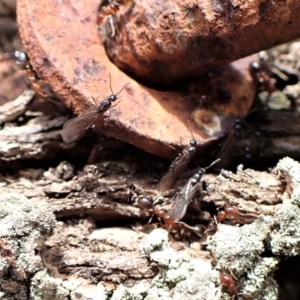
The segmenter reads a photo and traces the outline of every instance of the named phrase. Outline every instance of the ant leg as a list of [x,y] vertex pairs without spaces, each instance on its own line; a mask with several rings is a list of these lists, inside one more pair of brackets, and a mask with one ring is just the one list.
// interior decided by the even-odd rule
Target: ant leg
[[46,82],[44,81],[39,79],[39,78],[36,72],[32,67],[30,63],[27,63],[25,67],[26,72],[31,85],[34,91],[41,96],[47,99],[48,95],[43,89],[41,84]]
[[113,15],[111,14],[108,16],[112,32],[111,37],[113,38],[115,35],[115,28],[113,22]]
[[120,103],[120,101],[110,107],[109,109],[110,109],[114,107]]
[[[111,109],[117,105],[118,105],[120,101],[110,107],[106,112],[110,115],[107,116],[107,118],[110,118],[111,114],[110,116],[111,112]],[[105,118],[104,117],[104,119],[105,119]]]
[[99,31],[100,28],[101,23],[102,24],[104,17],[104,16],[101,11],[99,12],[98,12],[96,24]]
[[0,62],[2,62],[13,59],[14,58],[13,53],[9,52],[3,52],[5,53],[1,53],[0,56]]
[[40,83],[35,82],[31,82],[32,87],[35,93],[43,97],[43,98],[47,98],[48,96],[49,95],[45,93],[43,89],[39,84]]
[[110,119],[111,117],[111,113],[110,108],[106,113],[108,114],[103,115],[103,121],[105,126],[107,126],[108,122],[107,124],[106,119]]

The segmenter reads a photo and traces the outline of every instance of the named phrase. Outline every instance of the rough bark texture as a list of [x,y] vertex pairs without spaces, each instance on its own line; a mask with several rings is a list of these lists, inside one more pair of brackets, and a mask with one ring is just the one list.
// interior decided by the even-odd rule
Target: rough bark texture
[[105,42],[107,52],[112,61],[122,69],[136,77],[141,78],[146,81],[158,84],[169,84],[197,76],[224,64],[257,52],[300,37],[300,5],[298,1],[284,1],[280,0],[274,1],[264,0],[244,1],[178,0],[161,1],[143,0],[136,0],[130,5],[122,7],[114,21],[116,32],[115,36],[111,37],[111,23],[108,19],[102,30],[102,35]]
[[[216,234],[212,236],[209,242],[213,255],[205,247],[204,240],[193,244],[193,250],[178,242],[173,242],[176,251],[168,245],[167,231],[152,231],[149,237],[140,231],[141,227],[134,226],[135,230],[121,227],[121,216],[133,217],[142,216],[140,209],[134,208],[134,204],[118,204],[117,188],[107,184],[106,192],[95,188],[101,181],[101,172],[94,172],[100,167],[92,166],[93,172],[88,172],[79,179],[76,177],[67,183],[73,190],[65,189],[65,195],[61,195],[61,166],[51,171],[52,178],[46,173],[37,181],[23,179],[2,183],[2,189],[5,194],[1,198],[1,239],[2,267],[1,293],[8,299],[30,295],[31,299],[64,299],[68,296],[72,299],[88,299],[98,299],[99,293],[104,300],[110,294],[115,299],[127,299],[128,295],[139,295],[145,297],[156,297],[164,295],[165,299],[186,299],[187,293],[192,295],[192,299],[230,299],[230,295],[219,283],[219,272],[226,270],[234,273],[240,292],[260,298],[277,299],[277,286],[273,277],[274,269],[281,258],[299,254],[297,232],[291,232],[299,227],[299,218],[291,219],[298,212],[299,184],[298,175],[300,165],[290,159],[283,159],[273,174],[255,172],[251,170],[239,171],[237,175],[224,171],[218,179],[208,176],[203,181],[207,181],[209,194],[202,199],[221,207],[224,200],[231,205],[238,203],[240,210],[252,210],[261,216],[254,223],[240,227],[229,225],[219,225]],[[103,222],[109,218],[114,225],[111,229],[98,227],[92,219],[83,217],[89,215]],[[89,201],[76,201],[72,193],[79,199],[84,195],[87,200],[89,195],[98,200],[99,204],[95,206]],[[73,210],[65,210],[69,205],[61,201],[63,198],[77,207]],[[269,248],[276,255],[268,258],[262,255]],[[64,217],[65,221],[58,221],[54,224],[53,209],[57,217]],[[87,178],[94,178],[94,189],[87,185]],[[149,196],[149,190],[139,191],[138,185],[134,184],[138,193]],[[21,197],[10,192],[26,193],[30,198]],[[81,217],[66,220],[70,213]],[[104,206],[110,201],[110,216]],[[34,187],[34,193],[28,192],[31,183]],[[51,229],[53,228],[51,237],[45,240]],[[202,211],[207,209],[202,201]],[[53,184],[55,173],[57,183]],[[117,172],[112,176],[121,177]],[[31,259],[35,251],[35,260]],[[132,184],[137,181],[132,177]],[[210,264],[215,261],[215,268]],[[196,207],[192,207],[193,215]],[[247,270],[247,278],[243,277]],[[133,195],[131,201],[138,195]],[[281,239],[288,239],[288,243]]]

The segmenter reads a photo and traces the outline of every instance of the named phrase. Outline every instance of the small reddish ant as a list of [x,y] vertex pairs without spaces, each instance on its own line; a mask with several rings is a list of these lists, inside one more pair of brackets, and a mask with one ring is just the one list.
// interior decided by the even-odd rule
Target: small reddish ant
[[25,69],[29,80],[34,91],[41,96],[47,99],[48,95],[43,89],[41,85],[42,80],[40,79],[39,78],[36,72],[33,68],[29,61],[28,61],[25,66]]
[[258,215],[254,213],[243,213],[239,211],[238,207],[234,206],[225,206],[223,211],[221,211],[218,213],[216,218],[218,222],[222,222],[223,221],[227,218],[227,219],[234,220],[238,223],[243,224],[249,224],[256,220],[258,217]]
[[162,227],[170,231],[174,229],[178,229],[182,230],[186,229],[190,230],[200,236],[200,231],[202,234],[202,228],[198,226],[192,227],[180,221],[184,216],[187,210],[188,206],[197,192],[203,190],[199,184],[199,183],[206,170],[219,161],[219,158],[209,166],[205,168],[198,169],[196,173],[191,177],[181,191],[176,194],[173,199],[171,207],[168,211],[160,210],[154,206],[152,199],[145,198],[143,197],[138,200],[138,204],[142,209],[152,210],[153,214],[157,216],[163,222]]
[[258,86],[260,90],[264,90],[268,92],[269,95],[273,93],[277,89],[275,85],[275,79],[271,78],[265,71],[263,71],[259,63],[255,61],[251,63],[249,68],[250,72],[250,73]]
[[234,280],[232,276],[227,273],[223,272],[221,272],[220,275],[220,279],[222,286],[227,288],[227,289],[230,293],[232,296],[237,297],[238,295],[237,287]]
[[115,14],[119,10],[119,6],[122,5],[127,5],[133,1],[134,0],[117,0],[119,1],[113,0],[109,0],[109,4],[106,6],[102,6],[99,10],[97,14],[97,19],[96,23],[99,30],[101,24],[102,24],[105,17],[108,16],[109,18],[110,23],[112,31],[112,35],[110,36],[114,37],[115,33],[115,30],[111,16]]
[[258,217],[258,215],[254,213],[243,213],[239,211],[238,207],[234,206],[226,206],[225,205],[224,210],[218,212],[217,216],[214,217],[214,220],[209,223],[205,232],[208,235],[214,234],[216,232],[217,228],[217,224],[222,222],[228,219],[240,224],[249,224],[255,221]]
[[152,199],[151,199],[143,197],[138,199],[138,204],[140,208],[147,210],[151,210],[153,214],[157,216],[162,223],[162,227],[170,232],[175,233],[179,231],[182,237],[183,233],[190,232],[194,232],[197,236],[201,236],[203,232],[202,228],[199,226],[190,226],[184,222],[176,221],[173,217],[169,215],[167,211],[158,209],[154,204]]
[[244,299],[244,300],[248,299],[252,299],[249,294],[243,294],[238,292],[238,288],[232,276],[229,274],[225,272],[221,272],[220,274],[220,278],[221,284],[223,287],[227,288],[228,292],[230,293],[233,300],[240,300]]
[[101,25],[103,21],[105,16],[108,16],[116,13],[119,9],[119,3],[115,1],[110,1],[109,5],[107,6],[102,6],[100,10],[97,15],[97,26]]
[[20,65],[22,69],[26,71],[27,75],[27,76],[34,91],[41,96],[47,99],[48,95],[45,91],[44,91],[41,85],[42,80],[40,80],[37,74],[30,63],[29,59],[26,53],[21,51],[16,51],[12,52],[8,52],[4,53],[0,56],[0,61],[4,61],[13,59]]

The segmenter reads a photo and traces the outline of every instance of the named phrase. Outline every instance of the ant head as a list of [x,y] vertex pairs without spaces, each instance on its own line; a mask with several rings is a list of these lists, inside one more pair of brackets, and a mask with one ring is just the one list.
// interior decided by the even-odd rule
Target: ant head
[[237,126],[241,124],[242,122],[241,117],[240,119],[239,117],[235,119],[235,125]]
[[112,99],[109,100],[113,101],[117,100],[117,95],[121,93],[124,88],[128,85],[130,84],[128,82],[125,86],[124,84],[123,88],[117,93],[115,95],[112,89],[111,82],[111,76],[109,72],[110,85],[111,95],[109,97],[110,99],[112,95],[113,96],[116,98]]
[[119,10],[120,5],[121,4],[116,1],[111,1],[109,0],[109,7],[116,10],[116,11]]
[[140,208],[149,210],[149,209],[153,208],[153,200],[150,198],[142,197],[138,199],[138,205]]
[[200,237],[202,237],[205,231],[205,226],[204,226],[201,224],[197,224],[192,228],[195,230],[193,230],[196,235]]
[[223,285],[226,285],[227,283],[231,283],[233,280],[232,276],[229,274],[225,272],[220,272],[219,276]]
[[237,207],[235,206],[225,206],[224,209],[225,212],[227,217],[231,218],[235,218],[233,217],[239,212]]
[[201,168],[199,169],[198,170],[196,174],[200,177],[205,174],[206,170],[207,169]]
[[190,141],[190,145],[191,147],[195,147],[197,144],[196,140],[194,138]]
[[15,51],[15,56],[18,61],[24,63],[26,63],[29,59],[26,53],[24,52],[19,51]]
[[195,152],[197,143],[195,139],[193,137],[192,141],[191,139],[189,143],[189,147],[188,151],[192,153],[194,153]]
[[108,98],[108,100],[112,101],[112,102],[117,100],[117,95],[113,94],[111,94]]
[[253,70],[256,72],[259,72],[260,70],[260,66],[258,62],[256,61],[255,61],[251,63],[250,66],[252,69]]

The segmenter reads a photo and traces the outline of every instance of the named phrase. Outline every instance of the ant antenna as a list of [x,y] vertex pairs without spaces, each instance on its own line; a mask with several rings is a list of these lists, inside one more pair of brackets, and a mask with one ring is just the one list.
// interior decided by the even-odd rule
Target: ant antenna
[[205,171],[206,170],[210,168],[222,159],[219,158],[217,159],[210,164],[209,166],[205,167]]
[[121,93],[124,88],[130,84],[131,83],[128,83],[122,87],[122,88],[118,93],[114,94],[113,89],[112,91],[111,80],[111,76],[109,72],[110,85],[110,89],[113,96],[114,95],[116,96]]
[[92,96],[93,101],[96,107],[97,103],[95,97]]
[[[191,135],[194,140],[196,141],[195,137],[194,136],[192,131],[190,130]],[[189,120],[186,121],[189,122]]]
[[130,84],[131,83],[127,83],[127,84],[123,86],[121,90],[116,94],[115,93],[116,96],[121,93],[124,88]]
[[110,85],[110,88],[112,95],[114,94],[112,89],[111,82],[111,76],[109,72]]
[[213,218],[216,225],[217,227],[218,225],[219,224],[215,215],[214,214]]

